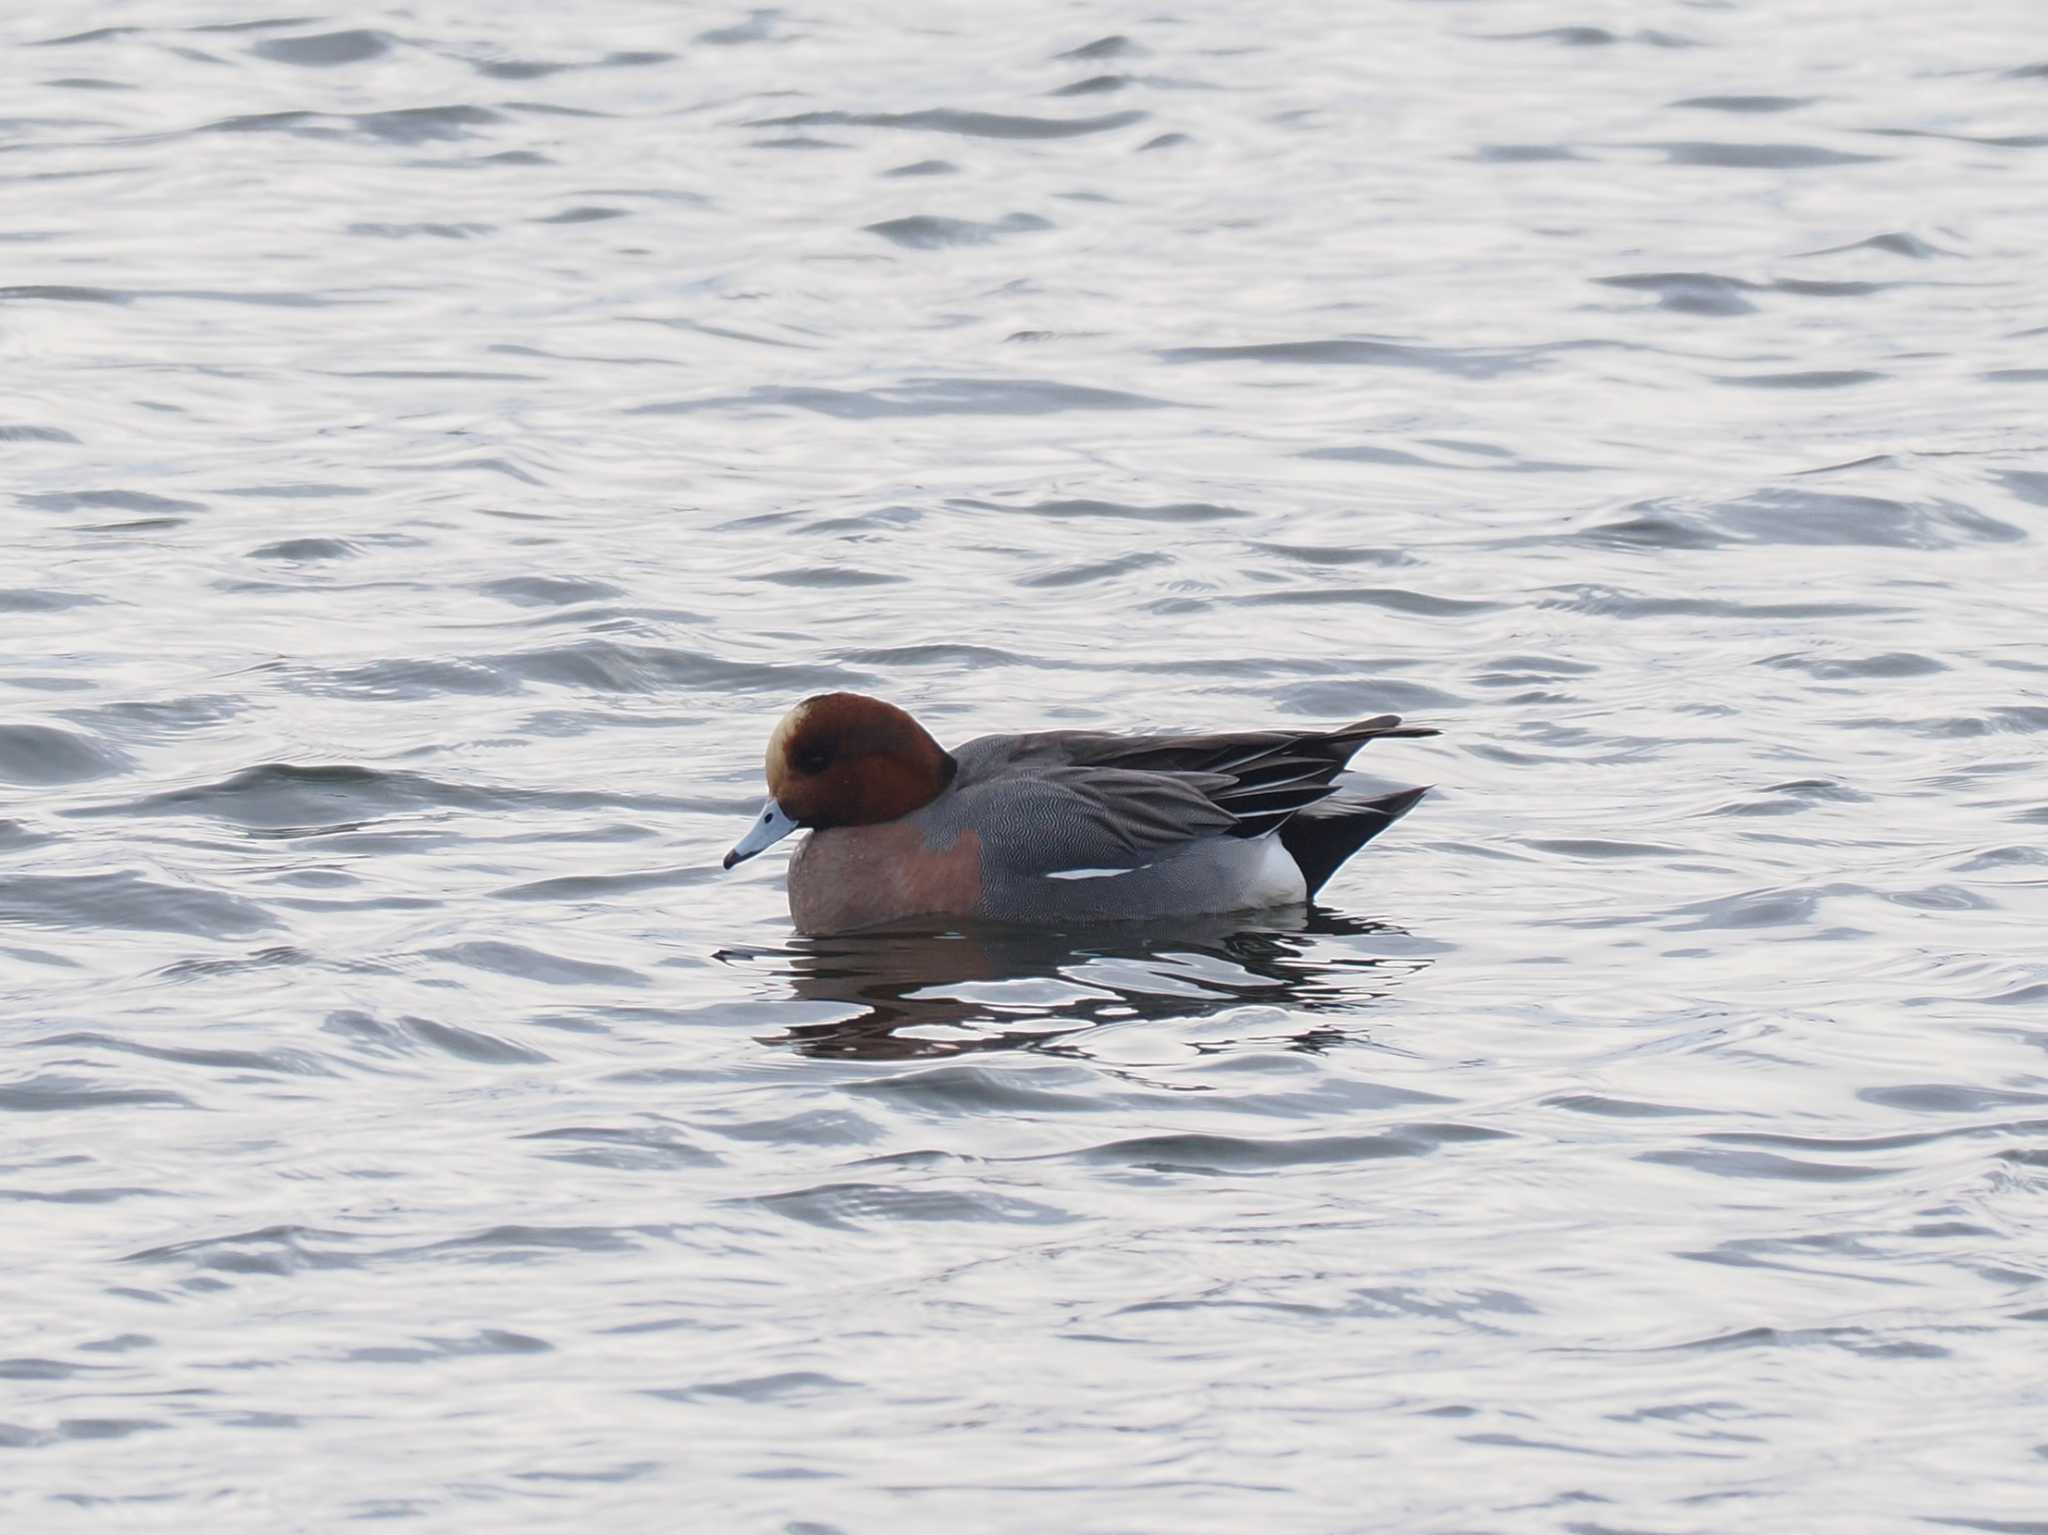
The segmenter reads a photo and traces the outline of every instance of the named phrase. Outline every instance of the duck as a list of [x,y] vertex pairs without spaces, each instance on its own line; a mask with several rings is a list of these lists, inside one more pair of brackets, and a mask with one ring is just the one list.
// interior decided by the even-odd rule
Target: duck
[[982,736],[947,751],[907,710],[851,691],[809,697],[791,708],[770,733],[764,762],[769,798],[747,832],[722,860],[728,871],[800,830],[809,831],[787,868],[787,902],[799,934],[830,935],[916,922],[1064,927],[1213,915],[1304,904],[1364,845],[1415,807],[1428,785],[1366,798],[1342,793],[1334,780],[1358,750],[1375,740],[1437,736],[1440,731],[1387,713],[1328,729],[1231,731],[1203,734],[1119,734],[1074,730]]

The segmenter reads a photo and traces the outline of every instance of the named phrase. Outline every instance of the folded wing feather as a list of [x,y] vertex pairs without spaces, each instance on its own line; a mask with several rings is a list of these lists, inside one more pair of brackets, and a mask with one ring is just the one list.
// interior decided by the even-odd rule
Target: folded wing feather
[[1076,732],[1050,732],[1020,737],[984,738],[961,748],[961,761],[975,766],[960,787],[967,794],[1000,784],[1005,806],[1019,818],[1016,850],[1051,869],[1130,867],[1201,836],[1263,836],[1337,792],[1333,781],[1360,747],[1376,737],[1435,736],[1434,728],[1403,725],[1395,715],[1382,715],[1324,732],[1269,731],[1179,736],[1128,737]]

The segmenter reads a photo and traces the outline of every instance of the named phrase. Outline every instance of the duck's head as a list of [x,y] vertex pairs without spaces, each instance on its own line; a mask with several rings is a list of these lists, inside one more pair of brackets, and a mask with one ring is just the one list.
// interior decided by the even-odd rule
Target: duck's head
[[866,825],[896,820],[931,802],[952,782],[958,764],[908,713],[884,701],[841,691],[814,696],[795,706],[776,726],[765,753],[765,771],[770,798],[749,831],[722,861],[727,870],[797,830]]

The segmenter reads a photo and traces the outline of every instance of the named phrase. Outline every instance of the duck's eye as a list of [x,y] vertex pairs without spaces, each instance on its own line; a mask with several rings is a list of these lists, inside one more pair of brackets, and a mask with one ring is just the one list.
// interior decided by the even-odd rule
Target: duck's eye
[[814,747],[803,747],[794,754],[794,764],[798,771],[807,774],[816,774],[825,770],[830,764],[830,754],[822,748]]

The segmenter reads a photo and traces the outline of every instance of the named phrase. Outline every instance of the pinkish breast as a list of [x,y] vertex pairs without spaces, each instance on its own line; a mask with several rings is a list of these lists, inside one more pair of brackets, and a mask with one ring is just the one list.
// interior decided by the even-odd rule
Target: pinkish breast
[[787,878],[790,910],[798,931],[808,934],[836,933],[919,917],[970,917],[978,911],[982,896],[981,843],[976,832],[962,832],[948,847],[932,848],[918,827],[899,821],[877,825],[812,831],[792,859]]

